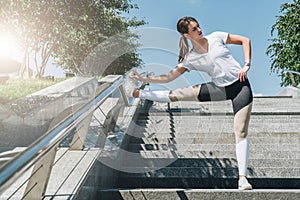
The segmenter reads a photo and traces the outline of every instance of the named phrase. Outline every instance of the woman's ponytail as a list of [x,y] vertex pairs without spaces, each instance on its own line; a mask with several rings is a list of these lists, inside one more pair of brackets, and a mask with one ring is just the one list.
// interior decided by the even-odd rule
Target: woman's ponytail
[[189,50],[188,42],[186,38],[183,36],[180,38],[179,47],[180,48],[178,61],[179,63],[183,61]]
[[198,23],[196,19],[192,17],[182,17],[177,23],[177,31],[181,34],[182,34],[179,45],[180,49],[178,63],[182,62],[188,53],[189,52],[189,48],[187,38],[182,35],[188,33],[188,27],[191,21]]

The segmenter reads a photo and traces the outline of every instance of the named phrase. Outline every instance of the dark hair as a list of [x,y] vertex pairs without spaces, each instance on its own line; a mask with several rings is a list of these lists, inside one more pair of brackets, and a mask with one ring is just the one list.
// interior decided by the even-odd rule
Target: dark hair
[[177,31],[182,34],[188,33],[188,25],[189,25],[191,21],[193,21],[197,23],[198,23],[196,19],[192,17],[187,16],[182,18],[178,21],[177,26]]
[[188,27],[191,21],[193,21],[199,24],[195,18],[186,16],[186,17],[181,18],[177,23],[177,31],[182,34],[182,36],[179,43],[180,50],[179,55],[178,62],[182,62],[185,57],[188,53],[189,50],[188,43],[187,39],[183,36],[183,34],[188,33]]

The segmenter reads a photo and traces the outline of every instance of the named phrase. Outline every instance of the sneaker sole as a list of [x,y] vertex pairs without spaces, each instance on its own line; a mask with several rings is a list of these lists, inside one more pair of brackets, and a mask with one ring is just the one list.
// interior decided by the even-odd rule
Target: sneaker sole
[[252,190],[252,187],[242,188],[239,187],[238,190]]

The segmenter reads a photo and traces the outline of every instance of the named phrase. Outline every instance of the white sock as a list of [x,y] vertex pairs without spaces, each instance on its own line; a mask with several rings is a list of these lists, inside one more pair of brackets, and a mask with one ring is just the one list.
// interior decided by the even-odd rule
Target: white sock
[[171,102],[169,98],[169,95],[170,91],[152,91],[144,90],[140,90],[140,95],[138,96],[142,99],[147,99],[152,101],[161,102]]
[[236,153],[238,165],[239,175],[246,176],[247,172],[248,163],[249,153],[249,144],[247,136],[246,138],[241,141],[240,142],[236,144]]

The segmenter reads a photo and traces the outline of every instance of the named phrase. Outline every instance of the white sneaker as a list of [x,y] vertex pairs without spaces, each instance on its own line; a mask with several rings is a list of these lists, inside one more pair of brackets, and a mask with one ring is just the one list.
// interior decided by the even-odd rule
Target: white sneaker
[[129,77],[132,75],[133,75],[131,69],[125,76],[125,84],[124,84],[126,95],[129,97],[133,97],[133,94],[134,90],[138,88],[139,86],[139,80],[137,80]]
[[244,178],[239,179],[238,184],[238,189],[241,190],[252,190],[252,186],[248,181],[246,178],[247,177],[242,177]]

